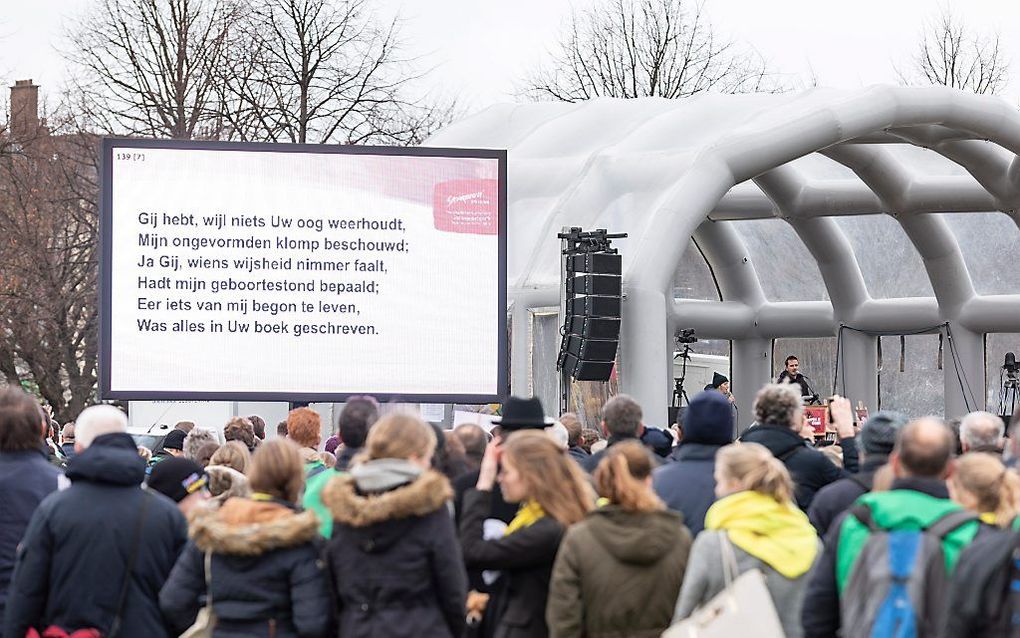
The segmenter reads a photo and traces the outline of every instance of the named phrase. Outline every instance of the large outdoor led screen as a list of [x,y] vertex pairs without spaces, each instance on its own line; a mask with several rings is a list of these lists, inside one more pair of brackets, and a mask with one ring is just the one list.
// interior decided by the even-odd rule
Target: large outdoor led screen
[[361,394],[428,402],[484,402],[498,400],[506,391],[505,151],[249,144],[108,139],[104,143],[101,219],[101,393],[104,398],[326,401]]

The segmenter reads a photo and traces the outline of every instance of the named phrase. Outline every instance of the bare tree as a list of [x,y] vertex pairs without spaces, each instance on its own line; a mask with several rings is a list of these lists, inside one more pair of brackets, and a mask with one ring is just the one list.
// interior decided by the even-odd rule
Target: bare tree
[[926,84],[941,85],[970,91],[979,94],[995,94],[1004,89],[1008,81],[1009,62],[1000,45],[1000,35],[994,32],[984,33],[973,32],[946,4],[938,15],[926,22],[917,50],[908,68],[896,70],[901,83],[911,85]]
[[396,22],[382,23],[369,10],[369,0],[102,0],[70,30],[67,57],[75,69],[75,93],[80,96],[78,109],[97,131],[156,137],[233,139],[258,141],[415,143],[450,118],[452,106],[414,94],[409,87],[422,75],[414,70],[416,60],[402,57]]
[[32,389],[51,406],[57,419],[71,419],[94,399],[97,361],[96,258],[97,215],[95,169],[98,156],[95,136],[54,135],[43,125],[33,137],[9,140],[0,156],[0,259],[0,372],[7,381]]
[[240,138],[291,142],[414,143],[449,114],[450,108],[412,94],[408,85],[422,76],[413,69],[413,60],[402,57],[396,22],[382,23],[370,12],[367,0],[254,0],[236,30],[223,68],[221,109],[223,119],[232,129],[230,133]]
[[236,19],[239,5],[229,0],[100,0],[91,11],[76,22],[69,31],[70,48],[65,54],[73,68],[72,81],[74,92],[80,99],[79,109],[99,131],[157,137],[190,138],[199,133],[209,116],[209,107],[214,98],[214,79],[222,57],[228,32]]
[[729,93],[776,91],[783,88],[758,54],[741,50],[732,42],[718,37],[703,11],[704,5],[690,0],[604,0],[595,6],[572,14],[569,24],[549,63],[526,78],[523,94],[534,99],[549,99],[572,102],[603,96],[625,98],[651,96],[682,98],[707,90]]

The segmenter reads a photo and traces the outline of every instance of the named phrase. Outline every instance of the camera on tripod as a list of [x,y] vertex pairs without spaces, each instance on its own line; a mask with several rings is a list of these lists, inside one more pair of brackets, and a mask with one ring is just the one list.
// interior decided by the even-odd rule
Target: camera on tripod
[[698,340],[695,334],[695,329],[684,329],[677,332],[675,336],[675,339],[678,344],[692,344],[697,342]]
[[1017,362],[1016,358],[1013,352],[1007,352],[1005,355],[1003,369],[1006,373],[1007,377],[1011,379],[1017,379],[1020,374],[1020,362]]

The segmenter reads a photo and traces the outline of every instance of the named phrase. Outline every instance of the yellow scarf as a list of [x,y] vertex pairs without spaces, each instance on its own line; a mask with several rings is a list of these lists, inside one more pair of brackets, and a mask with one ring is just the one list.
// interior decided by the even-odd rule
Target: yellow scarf
[[705,528],[711,530],[725,530],[730,541],[742,550],[766,563],[786,578],[795,579],[808,572],[814,562],[818,549],[818,538],[815,530],[804,513],[792,504],[781,504],[769,496],[753,491],[742,491],[717,501],[708,511],[705,520]]
[[994,512],[984,512],[980,513],[978,517],[980,521],[985,523],[989,525],[996,526],[998,525],[997,516]]
[[545,516],[545,512],[539,503],[532,499],[530,499],[522,505],[514,518],[508,525],[503,536],[509,535],[519,530],[530,526]]

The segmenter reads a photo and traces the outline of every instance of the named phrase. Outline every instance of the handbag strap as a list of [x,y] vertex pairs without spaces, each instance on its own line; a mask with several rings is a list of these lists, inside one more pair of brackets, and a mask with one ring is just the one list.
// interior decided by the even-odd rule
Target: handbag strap
[[142,505],[135,526],[132,543],[116,610],[115,615],[108,634],[108,638],[114,638],[119,632],[122,620],[122,615],[133,571],[140,545],[143,525],[150,501],[154,496],[150,494],[147,489],[142,489]]
[[212,551],[208,549],[205,554],[204,562],[204,566],[206,589],[206,606],[210,607],[212,606],[211,585],[211,561]]
[[732,544],[728,537],[728,534],[724,529],[721,534],[721,538],[720,547],[722,556],[723,568],[723,576],[726,591],[730,590],[732,583],[739,575],[736,557]]

